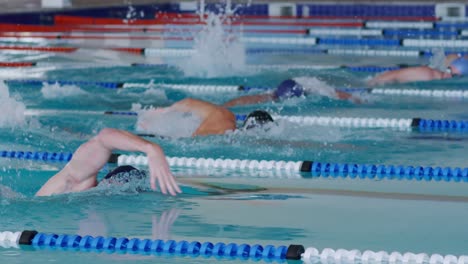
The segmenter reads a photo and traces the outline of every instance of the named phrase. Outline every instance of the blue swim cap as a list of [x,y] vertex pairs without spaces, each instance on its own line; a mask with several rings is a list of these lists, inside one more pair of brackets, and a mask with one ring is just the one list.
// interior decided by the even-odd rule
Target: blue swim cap
[[106,180],[111,183],[117,183],[122,184],[127,183],[132,179],[143,179],[147,176],[144,172],[139,170],[132,166],[128,165],[124,165],[118,167],[107,174],[104,178],[104,180]]
[[283,81],[277,88],[274,93],[275,98],[282,99],[284,99],[294,97],[299,97],[303,95],[304,94],[304,90],[302,86],[295,81],[291,79],[286,79],[288,80]]
[[463,57],[460,57],[453,61],[450,65],[450,67],[455,68],[459,73],[460,71],[460,75],[468,75],[468,60]]

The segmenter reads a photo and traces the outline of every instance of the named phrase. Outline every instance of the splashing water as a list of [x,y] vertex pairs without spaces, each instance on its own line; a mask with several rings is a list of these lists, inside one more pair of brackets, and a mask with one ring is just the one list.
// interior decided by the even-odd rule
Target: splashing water
[[131,2],[128,2],[128,7],[125,19],[121,20],[126,24],[130,24],[134,22],[138,19],[138,16],[142,18],[144,17],[144,13],[142,10],[138,15],[136,8],[134,7],[133,6]]
[[231,33],[224,32],[223,24],[224,20],[222,16],[209,13],[206,19],[206,24],[195,38],[194,48],[196,52],[187,60],[184,60],[179,66],[186,76],[203,77],[208,78],[246,74],[245,53],[245,48],[239,37]]
[[61,86],[60,84],[56,83],[53,84],[43,83],[43,86],[41,90],[42,95],[47,99],[51,99],[67,97],[74,96],[82,95],[86,94],[86,92],[82,90],[77,86],[73,85],[65,85]]
[[138,119],[136,125],[136,129],[138,132],[151,133],[155,134],[159,136],[175,138],[182,138],[191,137],[200,125],[202,121],[200,117],[190,112],[181,112],[173,110],[169,108],[152,108],[142,109],[140,104],[132,104],[132,111],[136,111],[138,114]]
[[25,121],[25,117],[24,113],[26,109],[24,103],[15,100],[14,98],[10,97],[9,91],[9,87],[2,81],[0,81],[0,103],[2,106],[2,113],[0,116],[0,127],[14,127],[18,126],[23,125]]
[[293,79],[298,83],[302,85],[304,89],[307,93],[333,98],[337,98],[336,91],[335,93],[335,88],[331,86],[325,82],[318,79],[319,78],[311,77],[297,77]]
[[444,49],[440,48],[436,49],[433,49],[432,51],[433,55],[430,59],[429,63],[429,67],[443,71],[446,69],[445,60],[445,54]]

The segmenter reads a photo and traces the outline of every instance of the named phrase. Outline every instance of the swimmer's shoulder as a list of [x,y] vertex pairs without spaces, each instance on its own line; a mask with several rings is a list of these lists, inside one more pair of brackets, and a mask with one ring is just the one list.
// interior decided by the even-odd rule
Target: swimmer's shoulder
[[202,135],[219,134],[223,134],[227,131],[236,129],[236,119],[234,114],[230,111],[222,107],[218,107],[218,108],[211,112],[202,123],[195,133],[194,135]]

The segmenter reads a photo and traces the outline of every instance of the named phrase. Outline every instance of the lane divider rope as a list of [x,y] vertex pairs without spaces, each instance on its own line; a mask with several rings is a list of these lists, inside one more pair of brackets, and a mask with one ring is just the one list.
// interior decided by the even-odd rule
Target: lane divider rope
[[46,233],[40,233],[34,230],[25,230],[21,232],[14,232],[6,231],[0,232],[0,247],[7,248],[21,248],[30,246],[37,250],[48,249],[77,250],[77,251],[99,253],[104,252],[110,254],[118,253],[123,254],[128,253],[132,254],[153,255],[165,254],[182,257],[188,256],[195,257],[210,257],[246,260],[258,260],[282,262],[286,260],[301,260],[305,263],[340,264],[378,264],[383,263],[398,264],[468,264],[468,256],[464,255],[460,256],[420,253],[407,252],[403,253],[396,251],[391,252],[383,251],[376,252],[369,250],[361,251],[356,249],[352,250],[325,248],[321,251],[314,247],[305,247],[299,244],[292,244],[288,246],[261,245],[257,244],[218,243],[194,241],[190,242],[183,240],[179,241],[171,240],[164,241],[159,239],[154,240],[137,238],[92,236],[88,235],[83,236],[77,235]]
[[[197,93],[224,92],[247,92],[253,90],[274,90],[274,87],[258,87],[239,85],[225,85],[181,84],[167,84],[161,83],[157,84],[152,82],[107,82],[85,81],[51,80],[16,80],[5,80],[6,83],[17,84],[39,85],[45,82],[50,84],[57,83],[64,85],[91,85],[114,89],[123,88],[146,88],[163,87]],[[352,93],[367,93],[379,95],[417,96],[424,97],[449,98],[468,98],[468,89],[464,90],[463,89],[459,90],[449,89],[445,90],[437,89],[406,89],[384,88],[339,88],[336,90]],[[364,71],[378,71],[380,68],[364,68]],[[386,70],[391,68],[384,67],[382,70]],[[166,65],[161,65],[161,67],[166,67]],[[268,66],[265,68],[270,68],[273,66]]]
[[[59,63],[39,62],[29,61],[27,62],[0,62],[0,67],[20,68],[21,67],[44,67],[71,68],[93,68],[126,67],[140,67],[175,68],[175,66],[168,64],[149,64],[139,63],[121,64],[123,63],[115,64],[78,63]],[[364,72],[380,72],[399,69],[402,67],[398,66],[390,66],[386,67],[372,66],[348,66],[326,65],[317,65],[283,64],[274,64],[270,65],[247,65],[246,67],[251,70],[280,70],[284,71],[301,69],[302,70],[315,70],[338,69],[346,69],[351,71]],[[63,80],[31,80],[25,79],[23,80],[9,80],[9,82],[15,83],[21,83],[38,84],[41,82],[45,82],[49,83],[53,82],[64,83],[69,83],[74,81]],[[83,82],[88,84],[94,82],[88,81],[75,81],[77,83]],[[95,82],[99,84],[104,82]]]
[[[242,170],[264,170],[269,171],[274,170],[278,171],[295,173],[299,172],[306,173],[310,173],[308,177],[313,177],[363,179],[373,179],[429,181],[439,181],[468,182],[468,168],[435,167],[427,166],[378,165],[366,164],[344,163],[334,163],[311,161],[293,161],[255,160],[223,159],[184,157],[166,157],[170,166],[204,168],[212,168]],[[68,162],[72,157],[71,153],[42,152],[20,151],[0,151],[0,157],[49,162]],[[126,155],[113,153],[109,159],[108,163],[120,165],[133,165],[148,166],[148,160],[146,156],[140,155]]]
[[400,89],[378,88],[370,89],[370,93],[374,94],[383,95],[395,95],[416,96],[427,97],[448,98],[468,98],[468,90],[450,90],[430,89],[432,90],[426,89]]
[[36,249],[50,249],[77,250],[85,252],[104,252],[109,254],[118,253],[124,253],[148,255],[153,254],[165,254],[177,256],[206,257],[211,257],[248,260],[246,259],[271,261],[300,260],[305,248],[301,245],[277,246],[269,245],[263,246],[258,244],[252,245],[247,244],[202,242],[196,241],[190,242],[183,240],[180,241],[170,240],[165,241],[157,239],[156,240],[133,238],[119,237],[105,237],[99,236],[95,237],[87,235],[83,236],[77,235],[39,233],[32,230],[27,230],[20,232],[0,232],[0,244],[10,244],[20,246],[31,246]]
[[398,264],[396,263],[409,264],[464,264],[468,263],[468,256],[464,255],[458,257],[453,255],[447,255],[443,256],[439,254],[415,253],[410,252],[402,253],[395,251],[390,253],[385,251],[381,251],[375,252],[370,250],[366,250],[362,252],[356,249],[353,250],[325,248],[321,251],[313,247],[308,247],[302,255],[302,260],[305,263],[339,264],[361,263],[362,264],[383,263]]
[[458,39],[454,40],[446,39],[403,39],[402,44],[403,46],[408,47],[437,47],[458,48],[463,48],[467,46],[468,44],[468,40],[462,40]]
[[[292,45],[295,47],[287,48],[265,47],[260,48],[256,47],[250,47],[246,49],[246,54],[262,54],[267,53],[278,54],[320,54],[343,55],[366,56],[387,56],[410,57],[418,57],[431,55],[431,52],[423,49],[418,50],[374,49],[370,49],[365,47],[372,47],[387,46],[400,47],[398,42],[391,40],[357,40],[351,39],[347,40],[337,39],[315,39],[318,43],[311,45],[312,41],[305,38],[290,39],[282,38],[262,38],[258,44],[277,44]],[[187,48],[109,48],[113,50],[132,53],[146,56],[187,57],[192,55],[197,51]],[[404,39],[403,46],[426,48],[424,47],[447,47],[452,48],[451,53],[462,53],[467,43],[462,40],[456,40],[445,42],[448,40],[439,41],[435,39],[431,42],[418,42],[418,39]],[[81,48],[76,48],[63,47],[64,51],[53,47],[45,47],[37,49],[41,47],[7,47],[12,50],[14,49],[25,51],[50,52],[74,52]],[[44,41],[39,37],[31,38],[32,37],[0,36],[0,41],[18,41],[35,43],[40,44]],[[83,41],[96,41],[96,39],[79,40],[79,43],[75,42],[77,39],[52,38],[46,40],[59,44],[83,44]],[[330,46],[358,46],[362,48],[349,48],[345,49],[337,48],[326,48]],[[119,39],[111,41],[114,43],[119,42]],[[179,40],[187,40],[187,38],[180,38]]]
[[[289,122],[305,125],[315,125],[341,127],[364,128],[391,128],[407,130],[416,130],[422,132],[440,132],[444,131],[457,132],[468,132],[468,120],[441,120],[433,119],[411,118],[384,118],[350,117],[338,117],[316,116],[290,116],[272,115],[274,120],[285,120]],[[25,111],[25,115],[45,115],[68,114],[115,115],[116,116],[137,116],[139,112],[129,111],[91,111],[69,110],[51,110],[29,109]],[[247,118],[247,114],[236,114],[236,121],[243,122]]]
[[434,23],[432,22],[416,22],[396,21],[368,21],[366,22],[365,23],[365,27],[368,28],[379,28],[383,29],[388,28],[404,28],[423,29],[430,29],[434,28]]

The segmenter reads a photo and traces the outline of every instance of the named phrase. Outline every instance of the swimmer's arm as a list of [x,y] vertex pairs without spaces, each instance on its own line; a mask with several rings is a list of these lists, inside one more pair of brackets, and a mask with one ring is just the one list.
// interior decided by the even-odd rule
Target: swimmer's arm
[[107,128],[102,130],[99,134],[87,142],[81,145],[75,152],[71,161],[66,165],[64,169],[51,178],[37,193],[38,196],[44,196],[61,193],[82,191],[95,186],[97,174],[102,167],[107,164],[108,160],[111,155],[113,150],[134,151],[145,152],[148,158],[148,164],[150,171],[150,181],[152,190],[156,190],[156,178],[158,181],[161,192],[166,194],[168,190],[170,194],[174,195],[180,191],[170,170],[164,154],[162,150],[158,145],[141,138],[128,132],[114,129]]
[[345,92],[337,90],[335,90],[336,96],[339,98],[337,99],[346,100],[353,99],[353,95],[350,93]]
[[388,71],[380,74],[375,77],[369,81],[368,80],[368,85],[371,86],[383,85],[389,83],[398,82],[402,73],[402,71],[400,70],[391,70],[393,71]]
[[399,82],[399,83],[419,81],[428,81],[436,79],[442,79],[443,72],[438,71],[426,66],[419,66],[417,67],[411,67],[390,71],[381,74],[375,77],[374,79],[370,80],[368,84],[372,86],[375,85],[381,85],[391,83]]
[[233,99],[223,104],[223,106],[228,107],[230,107],[244,105],[256,104],[275,100],[275,98],[273,94],[268,93],[268,94],[253,95],[243,96]]

